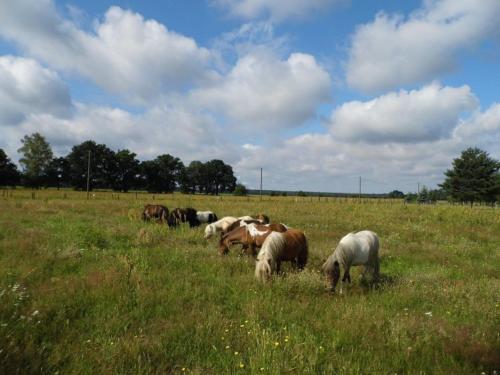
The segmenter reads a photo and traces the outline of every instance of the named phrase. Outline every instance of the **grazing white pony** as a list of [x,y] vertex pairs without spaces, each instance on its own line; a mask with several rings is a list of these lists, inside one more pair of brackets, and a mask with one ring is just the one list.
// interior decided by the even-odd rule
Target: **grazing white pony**
[[207,225],[205,229],[205,239],[207,239],[211,237],[217,233],[218,232],[226,232],[230,225],[239,220],[235,217],[227,216],[213,223]]
[[303,232],[293,229],[289,229],[285,232],[271,232],[265,240],[257,256],[255,272],[255,277],[260,281],[264,282],[270,279],[272,273],[279,273],[282,261],[289,261],[300,269],[304,268],[307,262],[308,254],[308,247],[306,238]]
[[202,223],[212,223],[217,221],[218,219],[216,215],[213,211],[197,211],[196,215],[199,222]]
[[345,272],[341,282],[340,293],[342,293],[342,282],[346,281],[351,282],[349,271],[351,266],[355,266],[364,265],[363,278],[369,270],[372,274],[375,281],[379,276],[379,239],[376,233],[368,230],[364,230],[356,233],[350,233],[343,237],[340,241],[332,255],[327,259],[322,268],[327,280],[331,287],[333,293],[340,278],[341,268]]

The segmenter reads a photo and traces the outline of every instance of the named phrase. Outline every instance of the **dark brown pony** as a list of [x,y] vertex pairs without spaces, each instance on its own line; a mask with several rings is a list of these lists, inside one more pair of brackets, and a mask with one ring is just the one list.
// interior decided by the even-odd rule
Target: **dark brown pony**
[[219,242],[219,251],[222,256],[229,252],[229,247],[235,244],[242,244],[242,252],[248,252],[254,256],[256,255],[256,248],[260,248],[267,237],[272,232],[286,232],[288,228],[284,225],[279,223],[267,224],[269,225],[257,224],[251,224],[238,227],[222,236]]
[[197,217],[197,211],[193,208],[175,208],[172,212],[171,216],[168,221],[170,227],[174,227],[182,223],[188,222],[191,228],[196,227],[200,225],[200,223]]
[[142,213],[142,217],[143,221],[148,221],[152,219],[159,220],[157,221],[163,222],[167,221],[167,218],[169,214],[168,208],[164,206],[160,205],[156,205],[148,204],[144,206],[144,209]]
[[307,240],[303,232],[294,229],[290,229],[284,233],[272,232],[268,235],[262,246],[257,256],[255,275],[258,280],[267,281],[271,277],[272,273],[279,273],[282,261],[289,261],[300,270],[304,268],[308,259],[308,247]]

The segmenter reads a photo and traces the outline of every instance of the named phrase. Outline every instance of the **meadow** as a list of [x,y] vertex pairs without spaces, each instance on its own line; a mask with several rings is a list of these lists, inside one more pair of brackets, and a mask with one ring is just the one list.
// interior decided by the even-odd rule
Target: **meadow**
[[[362,200],[327,198],[201,196],[133,194],[98,192],[88,201],[84,192],[47,190],[41,191],[17,190],[0,193],[0,373],[101,374],[163,374],[167,373],[216,374],[260,373],[267,374],[368,374],[482,374],[500,370],[500,210],[492,208],[443,205],[405,205],[402,201]],[[255,282],[253,258],[239,255],[236,247],[224,258],[217,253],[215,240],[204,240],[202,227],[190,230],[187,226],[172,230],[165,225],[141,222],[140,215],[144,203],[161,203],[170,208],[191,206],[201,210],[214,210],[218,216],[266,213],[273,220],[305,231],[311,252],[306,270],[298,274],[285,265],[283,274],[264,286]],[[343,234],[367,228],[377,232],[381,241],[381,283],[374,288],[360,281],[360,269],[352,268],[353,284],[341,295],[326,292],[321,266]]]

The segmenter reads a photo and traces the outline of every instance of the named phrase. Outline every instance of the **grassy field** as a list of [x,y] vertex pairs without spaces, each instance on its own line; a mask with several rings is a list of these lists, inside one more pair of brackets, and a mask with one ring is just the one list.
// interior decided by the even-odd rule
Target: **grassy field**
[[[83,193],[68,191],[39,191],[33,197],[30,191],[17,190],[12,194],[0,193],[0,373],[116,374],[183,373],[205,374],[252,373],[277,374],[359,373],[408,374],[481,374],[500,370],[500,210],[489,208],[440,205],[432,206],[405,205],[398,201],[367,200],[361,203],[345,199],[266,197],[261,202],[258,197],[208,197],[180,195],[147,195],[99,193],[88,201]],[[155,202],[171,208],[188,206],[213,210],[220,216],[266,213],[274,220],[305,231],[310,247],[310,259],[304,273],[292,273],[289,267],[267,287],[257,284],[254,278],[254,260],[249,257],[238,257],[237,248],[224,258],[217,253],[215,241],[203,240],[203,227],[194,230],[184,227],[174,230],[158,224],[144,224],[139,220],[142,205]],[[382,284],[373,290],[359,282],[360,270],[353,268],[353,285],[341,296],[326,292],[320,266],[344,234],[361,229],[370,229],[380,234]]]

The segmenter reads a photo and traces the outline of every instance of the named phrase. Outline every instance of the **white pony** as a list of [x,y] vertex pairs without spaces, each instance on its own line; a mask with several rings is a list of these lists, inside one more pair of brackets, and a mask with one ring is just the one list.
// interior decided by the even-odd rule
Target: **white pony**
[[236,217],[227,216],[213,223],[207,225],[205,229],[205,239],[207,239],[211,237],[217,233],[218,232],[225,232],[229,227],[232,224],[238,220]]
[[202,223],[212,223],[217,221],[218,219],[216,215],[213,211],[197,211],[196,215],[199,222]]
[[350,233],[343,237],[340,241],[332,255],[327,259],[322,268],[327,280],[331,287],[333,293],[340,278],[341,268],[345,271],[341,282],[340,293],[342,293],[342,282],[346,281],[350,283],[351,280],[349,272],[351,266],[355,266],[364,265],[363,278],[369,270],[372,274],[375,281],[379,276],[379,239],[376,233],[368,230],[364,230],[356,233]]
[[290,229],[285,232],[271,232],[265,240],[257,256],[255,272],[255,277],[260,281],[264,282],[270,279],[272,273],[279,273],[282,261],[289,261],[300,269],[303,269],[307,262],[308,254],[308,247],[306,238],[303,232],[294,229]]

